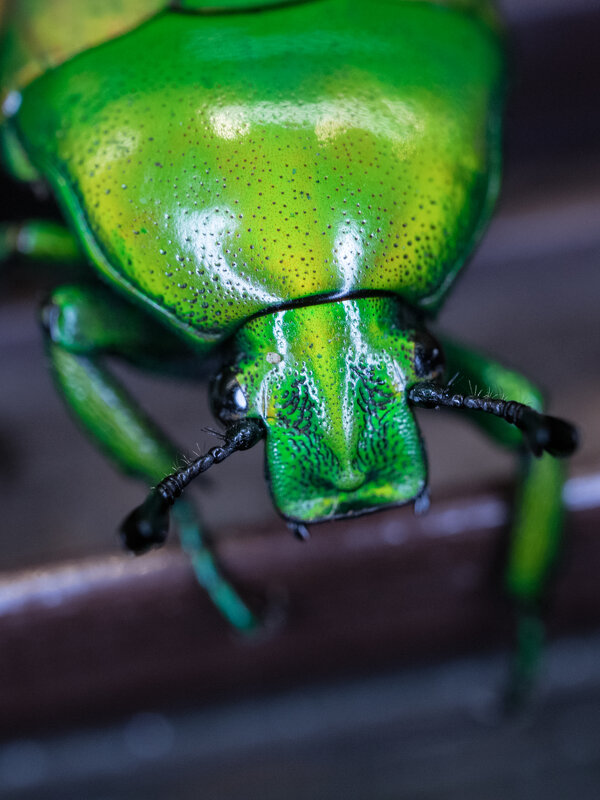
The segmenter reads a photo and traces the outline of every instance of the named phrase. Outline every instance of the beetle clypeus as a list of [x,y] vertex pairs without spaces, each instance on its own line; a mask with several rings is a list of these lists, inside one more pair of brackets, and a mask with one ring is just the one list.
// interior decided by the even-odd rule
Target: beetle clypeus
[[[568,423],[541,414],[541,395],[527,379],[456,343],[436,340],[426,329],[488,221],[499,183],[499,145],[504,84],[501,28],[488,0],[321,0],[314,2],[251,0],[179,0],[108,0],[90,4],[74,0],[4,2],[2,152],[9,171],[20,180],[47,183],[62,206],[69,228],[36,221],[2,228],[3,251],[85,264],[85,282],[56,288],[42,312],[50,363],[60,390],[74,415],[120,468],[155,485],[147,499],[122,525],[125,544],[137,554],[166,539],[169,508],[192,478],[233,453],[265,440],[267,473],[275,506],[301,537],[307,524],[413,502],[417,511],[426,506],[427,464],[412,407],[478,409],[473,417],[497,442],[526,451],[507,568],[507,587],[517,609],[519,642],[512,693],[524,692],[533,672],[531,653],[540,634],[539,608],[560,537],[563,469],[555,457],[573,452],[577,435]],[[221,364],[211,389],[214,412],[225,428],[222,444],[169,476],[177,452],[103,365],[104,354],[119,355],[139,365],[189,371],[218,354]],[[189,501],[175,505],[180,534],[199,579],[227,619],[242,630],[258,621],[237,592],[221,575]],[[486,387],[490,396],[467,394],[472,385]]]

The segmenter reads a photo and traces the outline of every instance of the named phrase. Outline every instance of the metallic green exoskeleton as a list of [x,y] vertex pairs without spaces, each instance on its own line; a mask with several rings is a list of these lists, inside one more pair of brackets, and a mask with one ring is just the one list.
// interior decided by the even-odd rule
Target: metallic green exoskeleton
[[[508,567],[508,588],[519,610],[521,644],[515,687],[524,688],[531,673],[531,645],[539,634],[538,610],[560,538],[562,468],[553,456],[571,453],[576,437],[570,425],[541,414],[541,396],[525,378],[455,343],[436,341],[426,329],[487,223],[498,190],[504,77],[501,26],[488,0],[317,0],[304,2],[155,0],[22,0],[5,2],[0,67],[3,96],[2,151],[7,168],[19,179],[48,184],[63,210],[70,231],[45,222],[3,227],[2,251],[88,264],[85,282],[56,288],[42,315],[55,380],[76,417],[119,467],[156,485],[146,501],[123,525],[124,540],[136,553],[165,540],[169,508],[191,478],[236,451],[265,439],[267,473],[275,505],[302,536],[307,524],[413,502],[419,511],[426,505],[427,465],[413,406],[478,409],[477,419],[497,441],[522,451],[524,443],[539,459],[524,458],[523,488],[518,504]],[[199,372],[209,356],[222,364],[211,382],[214,413],[226,426],[223,444],[167,478],[178,453],[102,364],[105,354],[120,355],[143,367]],[[175,506],[181,535],[200,579],[224,614],[239,628],[251,627],[256,619],[234,588],[222,578],[189,503]],[[465,395],[471,385],[483,386],[490,396]]]

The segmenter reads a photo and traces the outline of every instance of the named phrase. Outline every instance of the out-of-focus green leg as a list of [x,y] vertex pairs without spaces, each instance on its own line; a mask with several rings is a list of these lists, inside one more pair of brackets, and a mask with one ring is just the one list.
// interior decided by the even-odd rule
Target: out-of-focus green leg
[[[102,287],[65,286],[56,290],[42,311],[42,319],[47,335],[48,352],[54,377],[67,404],[77,420],[106,454],[125,472],[155,484],[172,471],[178,459],[178,450],[144,412],[101,362],[106,353],[123,355],[131,361],[148,365],[148,352],[153,353],[152,361],[181,353],[182,344],[145,315]],[[174,510],[183,546],[190,556],[197,577],[223,616],[237,629],[250,630],[256,626],[257,618],[221,572],[214,554],[203,536],[198,515],[190,503],[180,500]]]
[[196,510],[189,502],[179,499],[177,505],[173,507],[172,513],[176,520],[181,544],[189,558],[198,581],[208,593],[215,605],[232,626],[238,630],[250,632],[257,629],[262,622],[242,599],[233,584],[225,578],[209,541],[203,534]]
[[23,257],[33,262],[55,262],[63,264],[75,264],[83,260],[81,252],[74,237],[66,227],[58,223],[46,220],[31,220],[20,223],[5,223],[0,226],[0,262],[15,256]]
[[[517,617],[517,645],[507,700],[510,707],[518,706],[527,698],[535,681],[544,640],[543,610],[549,582],[561,551],[563,514],[562,489],[565,477],[563,462],[547,454],[538,459],[524,451],[521,432],[502,420],[475,413],[470,417],[499,443],[520,450],[520,483],[516,499],[505,577],[506,589],[515,606]],[[538,389],[525,377],[473,351],[452,342],[444,342],[448,377],[457,390],[475,394],[479,392],[527,404],[542,411],[542,398]]]
[[536,460],[528,454],[523,457],[522,478],[517,495],[505,580],[507,592],[514,602],[517,612],[517,650],[512,680],[507,699],[510,706],[517,707],[527,698],[535,682],[540,657],[544,642],[545,632],[542,616],[549,582],[561,551],[563,518],[562,490],[565,477],[564,463],[547,454]]

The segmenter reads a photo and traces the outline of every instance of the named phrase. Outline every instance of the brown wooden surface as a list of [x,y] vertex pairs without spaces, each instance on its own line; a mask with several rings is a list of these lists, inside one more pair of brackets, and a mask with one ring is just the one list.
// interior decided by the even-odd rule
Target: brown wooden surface
[[[501,594],[497,572],[508,510],[501,494],[482,494],[439,503],[428,515],[416,518],[406,509],[315,528],[310,543],[297,543],[281,526],[231,537],[222,547],[223,560],[246,587],[266,587],[281,618],[261,635],[245,640],[230,633],[195,583],[185,558],[174,549],[136,559],[115,557],[51,566],[5,578],[0,584],[0,724],[3,735],[80,720],[88,722],[141,708],[205,703],[334,676],[367,674],[378,669],[476,650],[506,640],[510,626],[508,610]],[[570,543],[551,609],[553,630],[583,631],[600,623],[600,554],[598,476],[571,482]]]

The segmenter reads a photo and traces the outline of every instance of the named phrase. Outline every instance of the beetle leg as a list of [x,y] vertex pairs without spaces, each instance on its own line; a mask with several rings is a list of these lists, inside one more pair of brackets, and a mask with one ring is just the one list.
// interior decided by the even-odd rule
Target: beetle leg
[[536,460],[529,454],[524,454],[521,469],[521,479],[517,495],[505,576],[505,588],[517,611],[517,647],[511,684],[508,691],[507,700],[509,707],[518,707],[528,696],[534,684],[545,634],[543,615],[549,585],[562,549],[563,515],[562,492],[565,476],[564,463],[548,455]]
[[[122,471],[154,484],[171,472],[180,452],[159,429],[103,364],[103,354],[123,355],[131,361],[148,365],[143,351],[148,350],[164,355],[181,352],[183,345],[144,314],[101,286],[67,286],[56,289],[42,310],[42,320],[46,333],[48,354],[56,383],[69,408],[90,436]],[[179,527],[182,544],[190,556],[195,574],[219,610],[235,628],[247,630],[256,626],[257,618],[222,572],[206,537],[202,532],[198,516],[189,501],[182,501],[174,511]]]
[[[565,476],[564,464],[547,453],[536,459],[523,446],[523,438],[518,430],[502,420],[476,413],[470,418],[499,443],[518,451],[521,455],[521,475],[515,506],[505,573],[505,588],[516,610],[516,649],[507,696],[507,707],[514,708],[520,706],[531,692],[537,672],[544,639],[543,612],[549,588],[561,550],[563,513],[562,492]],[[528,405],[541,412],[543,403],[541,393],[527,378],[474,351],[450,341],[443,341],[448,375],[457,375],[451,386],[458,391],[475,392],[477,387],[486,394],[504,397]]]
[[7,223],[0,225],[0,262],[7,260],[14,256],[24,258],[34,262],[59,262],[63,264],[75,264],[82,261],[82,254],[74,237],[66,227],[58,223],[47,220],[30,220],[19,223]]

